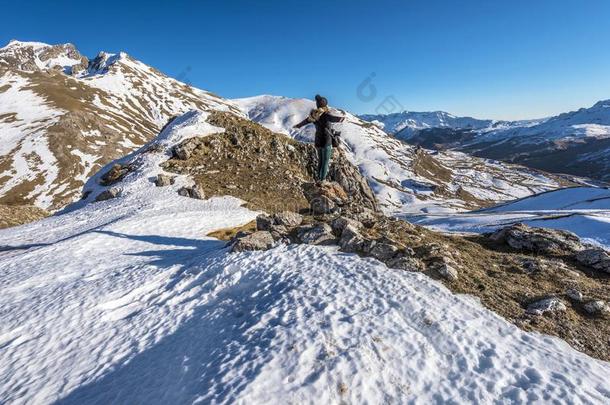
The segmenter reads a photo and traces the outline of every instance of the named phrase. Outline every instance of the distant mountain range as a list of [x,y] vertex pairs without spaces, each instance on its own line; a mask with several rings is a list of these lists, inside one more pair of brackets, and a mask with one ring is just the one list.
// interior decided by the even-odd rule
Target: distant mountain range
[[540,120],[520,121],[504,121],[480,120],[468,117],[457,117],[444,112],[421,113],[405,112],[386,115],[363,115],[362,118],[378,125],[391,134],[410,143],[430,148],[459,150],[483,157],[517,163],[547,171],[589,177],[604,181],[610,181],[610,100],[603,100],[590,107]]

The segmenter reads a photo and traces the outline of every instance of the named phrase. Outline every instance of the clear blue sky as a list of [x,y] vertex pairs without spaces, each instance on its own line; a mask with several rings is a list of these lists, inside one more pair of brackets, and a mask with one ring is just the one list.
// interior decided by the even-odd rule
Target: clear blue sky
[[[512,119],[541,117],[593,104],[597,100],[610,98],[610,1],[606,0],[443,0],[247,1],[83,1],[1,1],[0,42],[7,43],[11,38],[52,43],[73,42],[86,56],[94,56],[99,50],[114,51],[122,50],[172,76],[178,76],[196,86],[230,98],[266,93],[296,97],[311,97],[317,92],[327,95],[333,104],[360,113],[373,112],[386,97],[392,96],[406,109],[420,111],[437,109],[484,118]],[[373,72],[376,95],[372,100],[367,89],[358,97],[357,87]]]

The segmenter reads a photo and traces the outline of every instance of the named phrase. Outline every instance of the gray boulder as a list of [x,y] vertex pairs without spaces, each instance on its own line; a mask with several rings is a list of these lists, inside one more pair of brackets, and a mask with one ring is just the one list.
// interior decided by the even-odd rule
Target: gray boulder
[[519,223],[499,230],[489,235],[490,239],[501,243],[505,243],[515,249],[539,253],[564,255],[576,253],[584,248],[577,235],[567,231],[532,227]]
[[442,261],[434,264],[432,268],[437,271],[440,276],[449,281],[456,281],[459,275],[457,270],[454,266],[452,262],[448,261]]
[[358,221],[354,219],[349,218],[342,216],[338,217],[331,221],[331,226],[335,234],[340,236],[345,228],[349,225],[356,229],[362,228],[362,224]]
[[595,300],[587,303],[584,306],[585,311],[591,315],[601,315],[610,313],[610,308],[606,302],[602,300]]
[[273,246],[274,240],[270,232],[266,231],[257,231],[247,235],[236,240],[233,245],[231,251],[234,252],[248,251],[261,250],[268,250]]
[[121,192],[121,190],[113,187],[102,192],[96,197],[95,201],[103,201],[115,198],[119,196]]
[[175,180],[175,177],[164,174],[158,174],[158,175],[155,181],[155,185],[158,187],[163,187],[168,186],[174,184]]
[[580,302],[583,300],[583,295],[581,291],[575,288],[568,288],[566,291],[566,296],[575,301]]
[[205,195],[202,187],[198,185],[194,185],[196,186],[188,187],[183,187],[178,190],[178,194],[181,196],[197,199],[205,199]]
[[302,227],[297,230],[297,235],[300,241],[303,243],[315,245],[329,244],[335,242],[336,238],[332,232],[332,228],[326,223],[321,223],[311,226],[306,226]]
[[342,251],[350,253],[359,252],[362,248],[365,241],[361,234],[360,234],[356,228],[351,225],[349,225],[344,228],[339,241],[339,245]]
[[378,242],[370,249],[369,254],[373,257],[381,261],[385,261],[395,257],[399,249],[395,245],[388,243],[382,242]]
[[256,229],[259,231],[264,231],[269,230],[274,223],[272,218],[266,214],[259,214],[256,218]]
[[576,258],[578,262],[586,266],[608,273],[610,273],[610,253],[605,250],[601,248],[592,248],[583,250],[576,255]]
[[273,215],[273,220],[275,224],[284,226],[289,227],[295,227],[301,225],[303,218],[301,215],[295,212],[287,211],[277,213]]
[[556,297],[549,297],[530,304],[525,311],[529,314],[536,315],[541,315],[548,312],[557,312],[566,311],[567,308],[563,301]]
[[397,256],[387,262],[387,267],[394,268],[403,270],[416,272],[424,270],[424,264],[419,260],[412,257],[406,256]]

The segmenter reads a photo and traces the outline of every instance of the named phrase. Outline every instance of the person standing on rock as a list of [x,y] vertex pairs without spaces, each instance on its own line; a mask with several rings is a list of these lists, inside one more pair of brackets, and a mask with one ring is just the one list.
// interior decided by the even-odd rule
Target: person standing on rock
[[333,143],[338,147],[338,139],[332,139],[339,136],[331,128],[331,123],[335,123],[342,122],[345,118],[332,115],[328,107],[328,102],[326,98],[319,95],[315,95],[316,109],[311,110],[310,114],[301,122],[292,127],[297,129],[309,124],[314,124],[316,128],[315,139],[315,144],[318,154],[318,181],[322,182],[326,179],[329,170],[330,160],[332,156]]

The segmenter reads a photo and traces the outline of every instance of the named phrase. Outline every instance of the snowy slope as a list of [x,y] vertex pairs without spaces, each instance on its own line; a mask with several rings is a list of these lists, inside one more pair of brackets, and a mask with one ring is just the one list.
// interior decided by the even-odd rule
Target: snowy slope
[[192,109],[206,110],[213,109],[231,110],[239,115],[239,110],[228,101],[170,78],[123,53],[111,54],[102,52],[92,60],[85,58],[70,44],[52,46],[40,43],[12,41],[0,51],[0,204],[33,204],[52,211],[59,209],[78,198],[84,182],[103,165],[132,151],[156,135],[170,118]]
[[[385,209],[389,213],[453,211],[479,207],[561,187],[563,180],[555,177],[521,167],[473,157],[459,152],[428,153],[400,141],[384,132],[377,127],[345,112],[336,112],[347,117],[345,122],[336,126],[341,130],[346,149],[352,161],[368,179]],[[291,126],[303,120],[314,105],[312,101],[301,99],[293,99],[265,95],[256,97],[234,100],[250,118],[272,130],[289,135],[301,140],[312,141],[314,130],[311,125],[299,130],[293,130]]]
[[425,215],[408,217],[409,221],[438,230],[454,232],[488,232],[512,223],[521,222],[534,226],[568,230],[593,243],[604,245],[610,248],[610,188],[576,187],[552,191],[514,201],[491,208],[465,213],[446,215]]
[[155,141],[163,147],[162,153],[135,153],[121,161],[134,163],[137,168],[120,183],[123,193],[117,199],[89,204],[82,202],[69,208],[65,214],[0,232],[0,287],[0,402],[5,403],[244,403],[283,403],[528,402],[606,403],[610,398],[607,382],[610,364],[587,357],[556,338],[524,332],[485,309],[472,298],[454,295],[440,284],[420,274],[391,270],[375,260],[337,252],[331,247],[279,246],[269,251],[228,254],[223,243],[204,236],[208,231],[244,223],[256,216],[233,198],[223,197],[202,201],[177,196],[176,189],[186,178],[171,187],[156,188],[151,180],[160,170],[158,164],[169,157],[171,146],[184,138],[220,131],[205,122],[206,114],[192,112],[176,120]]

